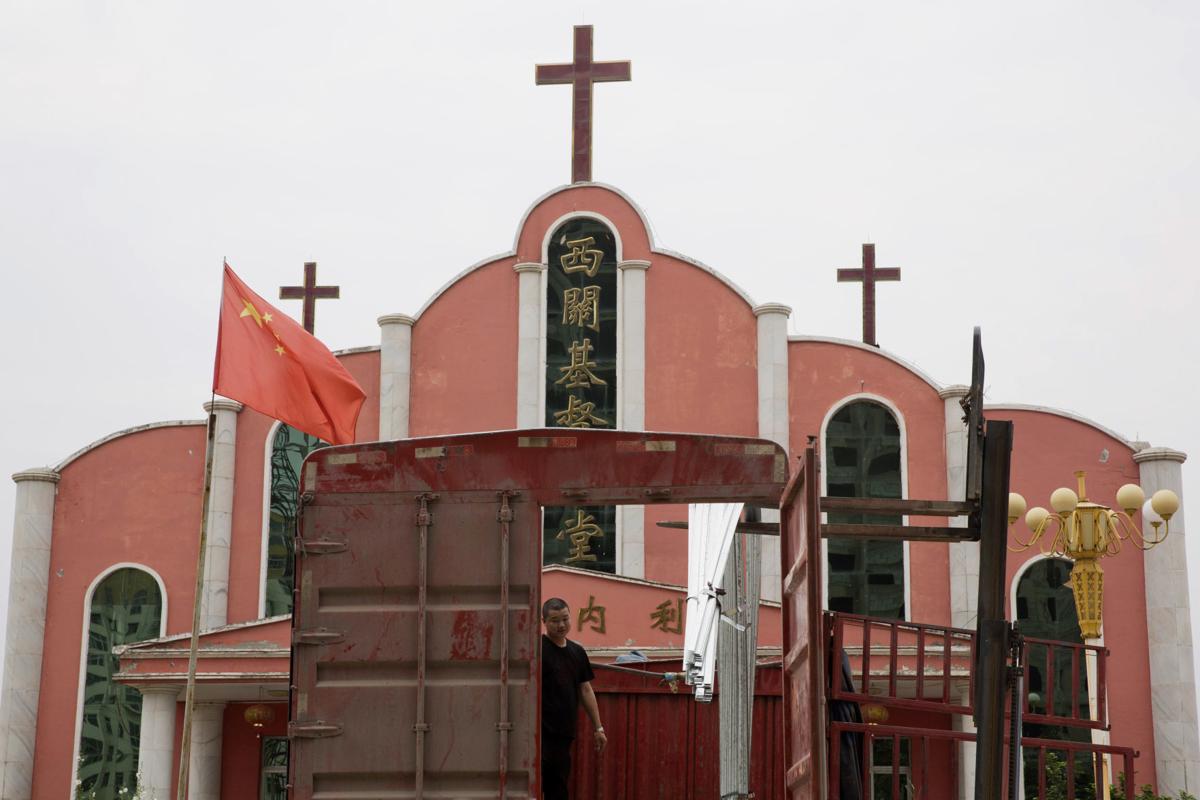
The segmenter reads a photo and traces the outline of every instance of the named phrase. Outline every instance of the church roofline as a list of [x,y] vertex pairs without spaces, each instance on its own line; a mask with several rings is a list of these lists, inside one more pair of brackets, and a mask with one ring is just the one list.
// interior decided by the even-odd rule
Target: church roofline
[[1012,403],[1005,403],[989,404],[985,403],[984,412],[1012,410],[1043,413],[1068,419],[1093,428],[1116,440],[1134,452],[1142,449],[1141,443],[1136,443],[1117,432],[1100,424],[1095,421],[1071,411],[1040,405]]
[[79,458],[107,443],[122,437],[149,430],[170,427],[205,426],[207,421],[203,420],[175,420],[150,423],[123,429],[107,435],[95,441],[76,451],[57,464],[53,469],[60,472]]
[[756,305],[748,293],[723,273],[699,260],[675,251],[656,246],[653,228],[642,208],[624,192],[615,186],[598,182],[587,182],[561,185],[544,193],[528,206],[517,225],[512,249],[480,260],[458,273],[434,292],[413,316],[414,320],[419,321],[425,311],[454,285],[471,273],[487,265],[503,259],[516,257],[521,235],[528,220],[536,208],[557,194],[579,188],[598,188],[613,193],[632,208],[638,216],[644,228],[651,253],[662,255],[678,260],[705,271],[739,295],[751,307]]
[[940,392],[945,387],[913,364],[886,350],[854,340],[831,337],[827,337],[804,335],[789,335],[788,342],[810,342],[832,344],[847,346],[878,355],[897,364],[920,378],[936,391]]

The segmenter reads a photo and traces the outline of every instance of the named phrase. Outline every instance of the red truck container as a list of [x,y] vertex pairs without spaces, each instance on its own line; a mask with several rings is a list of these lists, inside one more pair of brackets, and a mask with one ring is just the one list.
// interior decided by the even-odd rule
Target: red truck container
[[297,544],[297,588],[293,621],[290,784],[293,798],[538,798],[542,506],[741,501],[770,508],[779,504],[788,470],[786,454],[774,443],[746,438],[610,431],[550,429],[441,437],[323,449],[310,455],[301,471],[303,512]]

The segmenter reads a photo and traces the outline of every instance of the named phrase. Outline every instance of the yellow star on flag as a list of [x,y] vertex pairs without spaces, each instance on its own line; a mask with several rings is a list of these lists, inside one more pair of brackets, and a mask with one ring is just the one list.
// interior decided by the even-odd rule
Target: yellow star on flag
[[269,324],[274,319],[271,313],[267,312],[262,315],[262,318],[264,322]]
[[245,307],[244,308],[239,315],[239,318],[248,316],[253,318],[253,319],[260,328],[263,326],[263,321],[261,317],[250,301],[242,298]]
[[285,353],[285,349],[280,345],[275,348],[275,352],[277,352],[277,354],[281,356]]

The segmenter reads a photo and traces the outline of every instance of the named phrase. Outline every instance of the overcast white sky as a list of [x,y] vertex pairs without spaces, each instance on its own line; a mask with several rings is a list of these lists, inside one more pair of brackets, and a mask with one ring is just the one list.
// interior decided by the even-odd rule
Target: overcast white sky
[[[52,463],[112,431],[151,421],[200,417],[210,386],[222,257],[265,297],[300,279],[304,260],[318,260],[322,282],[341,284],[343,300],[319,305],[317,331],[332,349],[377,344],[379,314],[417,311],[433,291],[465,267],[511,247],[516,226],[532,200],[569,179],[569,87],[535,87],[534,64],[570,60],[572,24],[594,23],[596,59],[633,61],[633,83],[603,84],[596,91],[594,177],[626,191],[648,214],[659,245],[701,260],[732,278],[756,300],[793,305],[793,332],[853,338],[860,336],[859,287],[835,283],[835,268],[857,265],[862,241],[876,241],[880,266],[902,266],[904,282],[879,286],[879,342],[944,383],[968,382],[971,327],[982,325],[988,361],[987,401],[1042,404],[1079,412],[1127,436],[1187,451],[1185,502],[1200,502],[1200,355],[1192,317],[1199,291],[1195,234],[1200,212],[1200,4],[1193,2],[623,2],[155,2],[8,0],[0,5],[0,243],[3,253],[0,331],[5,344],[0,475]],[[0,554],[10,552],[13,483],[0,478]]]

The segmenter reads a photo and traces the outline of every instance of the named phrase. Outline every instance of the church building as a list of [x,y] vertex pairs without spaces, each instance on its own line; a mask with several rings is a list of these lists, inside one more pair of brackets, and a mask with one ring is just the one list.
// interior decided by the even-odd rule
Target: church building
[[[629,80],[628,62],[593,62],[590,26],[579,27],[573,63],[539,68],[538,82],[573,84],[573,181],[532,200],[500,254],[461,269],[419,307],[394,308],[381,297],[378,340],[335,354],[368,394],[355,430],[358,442],[520,428],[573,427],[722,434],[770,439],[796,457],[812,439],[822,457],[825,496],[962,499],[968,435],[960,405],[968,378],[941,384],[903,356],[878,347],[874,327],[874,283],[901,275],[874,265],[874,245],[863,245],[863,267],[839,275],[864,294],[864,341],[829,338],[795,323],[791,297],[749,297],[736,277],[657,242],[635,198],[591,178],[590,101],[594,81]],[[136,780],[159,798],[172,797],[180,745],[206,446],[204,418],[151,422],[104,436],[50,465],[18,472],[11,583],[0,708],[0,800],[86,796],[109,800]],[[216,429],[189,796],[198,800],[274,800],[285,796],[295,523],[301,462],[323,442],[232,401],[219,398],[203,407],[216,415]],[[1166,791],[1200,791],[1200,763],[1182,511],[1166,540],[1148,552],[1132,547],[1103,562],[1108,738],[1138,751],[1138,780]],[[651,660],[681,657],[687,572],[687,533],[657,523],[688,519],[686,506],[583,506],[546,510],[542,597],[561,596],[572,606],[574,637],[601,663],[636,649]],[[830,538],[824,556],[826,607],[833,612],[974,629],[979,568],[978,545]],[[985,417],[1014,421],[1011,489],[1040,500],[1084,469],[1090,496],[1108,505],[1125,482],[1182,493],[1183,452],[1127,439],[1101,424],[1063,411],[1026,405],[990,405]],[[1006,603],[1022,631],[1037,638],[1082,642],[1067,575],[1072,563],[1034,550],[1008,555]],[[779,539],[762,536],[759,660],[779,661],[781,644]],[[969,768],[937,777],[947,797],[970,797]],[[320,294],[314,264],[300,290],[309,329]],[[1031,667],[1028,689],[1045,697],[1045,683],[1072,674],[1070,664],[1056,677]],[[947,331],[947,338],[969,348],[969,331]]]

